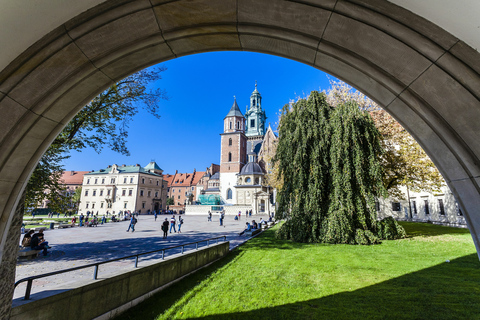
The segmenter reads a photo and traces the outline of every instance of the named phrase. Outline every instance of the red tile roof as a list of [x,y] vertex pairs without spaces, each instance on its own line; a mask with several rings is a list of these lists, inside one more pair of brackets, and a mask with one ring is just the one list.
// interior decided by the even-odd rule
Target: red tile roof
[[83,181],[83,178],[84,174],[91,172],[89,171],[66,171],[64,172],[63,172],[61,177],[60,180],[66,185],[82,185]]

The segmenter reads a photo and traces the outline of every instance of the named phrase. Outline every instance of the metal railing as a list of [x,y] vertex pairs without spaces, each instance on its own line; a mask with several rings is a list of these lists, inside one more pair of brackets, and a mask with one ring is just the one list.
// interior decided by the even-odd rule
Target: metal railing
[[162,253],[161,258],[163,261],[165,257],[165,251],[175,249],[181,247],[181,254],[185,253],[185,247],[188,246],[195,245],[195,250],[198,250],[200,243],[206,242],[206,246],[210,245],[211,241],[215,241],[215,244],[218,244],[218,240],[223,238],[223,241],[226,241],[226,236],[218,236],[220,237],[211,238],[189,243],[178,245],[160,249],[136,254],[113,259],[94,263],[76,267],[56,271],[39,275],[29,277],[18,280],[14,285],[15,289],[20,283],[27,282],[26,290],[24,300],[29,300],[33,283],[34,280],[46,277],[60,274],[74,271],[91,267],[94,267],[93,279],[97,281],[99,266],[101,265],[117,261],[131,258],[135,258],[134,267],[137,268],[139,259],[140,256],[152,254],[160,252]]

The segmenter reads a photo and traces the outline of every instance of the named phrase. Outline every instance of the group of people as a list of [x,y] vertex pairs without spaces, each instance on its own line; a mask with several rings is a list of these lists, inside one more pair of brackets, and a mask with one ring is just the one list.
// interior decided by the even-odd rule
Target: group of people
[[51,248],[48,244],[44,237],[43,230],[44,229],[40,229],[36,234],[34,230],[32,230],[28,231],[24,236],[23,240],[22,241],[22,247],[27,248],[29,247],[33,250],[43,250],[43,255],[47,257],[48,251],[46,250]]
[[183,225],[184,221],[182,217],[180,215],[178,218],[178,222],[175,217],[176,216],[172,216],[169,222],[167,217],[163,222],[161,228],[163,232],[163,237],[164,239],[167,238],[169,228],[169,224],[170,224],[170,233],[172,233],[172,228],[175,234],[176,233],[177,233],[176,227],[178,224],[178,233],[181,233],[181,226]]

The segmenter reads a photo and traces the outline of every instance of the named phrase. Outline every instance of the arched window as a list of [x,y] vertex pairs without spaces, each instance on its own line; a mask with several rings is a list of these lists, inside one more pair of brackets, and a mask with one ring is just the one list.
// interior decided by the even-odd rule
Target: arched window
[[241,185],[242,183],[242,178],[239,178],[238,184]]
[[251,178],[250,177],[246,177],[248,178],[245,178],[245,183],[250,183],[251,182]]
[[232,129],[232,122],[230,122],[229,127],[229,129]]
[[229,162],[233,161],[232,160],[232,153],[229,152],[228,159]]
[[257,178],[259,177],[255,178],[255,184],[258,185],[259,183],[259,178]]
[[240,123],[238,120],[237,122],[237,129],[241,129],[240,127]]
[[232,190],[229,188],[227,191],[227,199],[232,199]]
[[232,139],[230,137],[229,142],[229,146],[232,146]]

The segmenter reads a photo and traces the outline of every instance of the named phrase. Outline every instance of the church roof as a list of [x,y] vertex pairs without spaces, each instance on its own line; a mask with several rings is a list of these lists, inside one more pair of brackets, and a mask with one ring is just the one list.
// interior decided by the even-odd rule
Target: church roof
[[254,162],[249,162],[243,167],[239,175],[243,175],[260,174],[264,175],[263,171],[258,163]]
[[239,108],[235,98],[233,105],[228,113],[225,118],[228,117],[235,117],[235,116],[239,117],[243,117],[243,115]]
[[219,172],[215,173],[210,179],[211,180],[218,180],[220,179],[220,175]]

